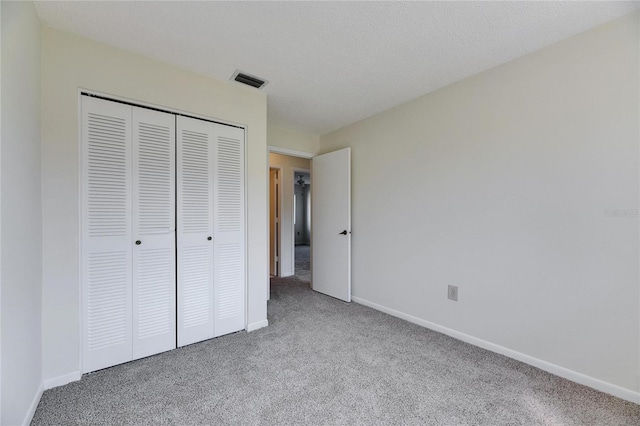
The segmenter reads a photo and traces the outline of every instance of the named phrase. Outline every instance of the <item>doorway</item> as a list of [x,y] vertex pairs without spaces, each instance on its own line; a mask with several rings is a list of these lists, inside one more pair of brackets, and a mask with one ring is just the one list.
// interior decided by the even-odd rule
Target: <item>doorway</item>
[[311,242],[311,160],[307,158],[271,152],[269,156],[269,225],[270,276],[276,278],[293,277],[311,283],[311,264],[310,260]]
[[[351,151],[349,147],[322,154],[314,155],[269,145],[268,169],[279,168],[279,180],[278,191],[269,195],[279,200],[279,219],[278,226],[270,221],[270,229],[277,229],[277,240],[271,240],[272,245],[277,245],[279,257],[277,275],[272,275],[267,290],[267,300],[271,299],[271,292],[285,285],[297,284],[301,289],[305,287],[347,302],[351,300]],[[315,189],[311,189],[312,182]]]
[[299,279],[310,283],[311,279],[310,244],[311,246],[311,176],[309,171],[294,168],[293,172],[294,186],[293,214],[294,226],[294,275]]

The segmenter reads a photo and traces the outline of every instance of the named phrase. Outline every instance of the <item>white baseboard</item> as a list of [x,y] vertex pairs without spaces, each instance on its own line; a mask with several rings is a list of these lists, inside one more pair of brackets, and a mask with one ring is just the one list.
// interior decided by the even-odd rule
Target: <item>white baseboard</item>
[[246,332],[251,332],[261,328],[269,326],[268,325],[268,320],[264,320],[252,323],[247,325]]
[[633,391],[601,380],[551,363],[510,349],[470,335],[436,324],[414,316],[398,311],[358,297],[352,296],[353,301],[407,321],[444,334],[465,342],[503,355],[536,367],[553,374],[575,382],[609,394],[640,405],[640,392]]
[[81,379],[81,375],[80,371],[75,371],[70,373],[49,379],[44,381],[44,390],[52,389],[53,388],[67,384],[71,382],[77,381]]
[[23,426],[28,426],[30,425],[38,405],[42,396],[44,389],[41,383],[38,389],[31,404],[30,405],[28,410],[22,423]]

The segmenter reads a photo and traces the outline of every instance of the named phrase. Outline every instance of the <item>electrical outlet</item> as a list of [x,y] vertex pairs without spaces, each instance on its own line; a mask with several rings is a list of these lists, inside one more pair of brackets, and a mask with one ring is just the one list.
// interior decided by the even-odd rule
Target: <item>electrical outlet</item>
[[455,301],[458,301],[458,286],[448,285],[448,299]]

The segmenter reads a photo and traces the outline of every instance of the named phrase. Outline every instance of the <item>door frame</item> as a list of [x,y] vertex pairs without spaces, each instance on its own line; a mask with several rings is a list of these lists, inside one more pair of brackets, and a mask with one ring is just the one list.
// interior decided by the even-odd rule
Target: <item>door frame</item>
[[[284,169],[282,166],[273,166],[269,165],[269,172],[273,169],[278,170],[278,175],[279,183],[278,188],[277,199],[278,201],[276,206],[278,217],[280,225],[276,238],[277,238],[277,250],[278,256],[277,267],[275,276],[280,278],[281,272],[281,240],[282,242],[281,236],[282,220],[281,222],[282,214],[282,196],[283,192],[282,183],[282,177]],[[270,241],[271,236],[271,229],[272,223],[270,217],[268,227],[269,235],[269,239]],[[269,203],[270,205],[271,189],[271,184],[269,181]],[[272,243],[273,242],[269,241],[269,248],[271,250]],[[271,212],[271,206],[269,206],[269,215]],[[271,177],[269,173],[269,180]],[[269,260],[271,264],[271,257]]]

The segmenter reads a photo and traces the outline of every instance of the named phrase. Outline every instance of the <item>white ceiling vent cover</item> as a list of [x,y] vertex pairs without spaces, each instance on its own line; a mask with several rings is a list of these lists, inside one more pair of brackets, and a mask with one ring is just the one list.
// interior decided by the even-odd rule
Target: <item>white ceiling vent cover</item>
[[259,89],[263,88],[263,87],[269,82],[261,78],[238,70],[236,70],[232,76],[231,80]]

